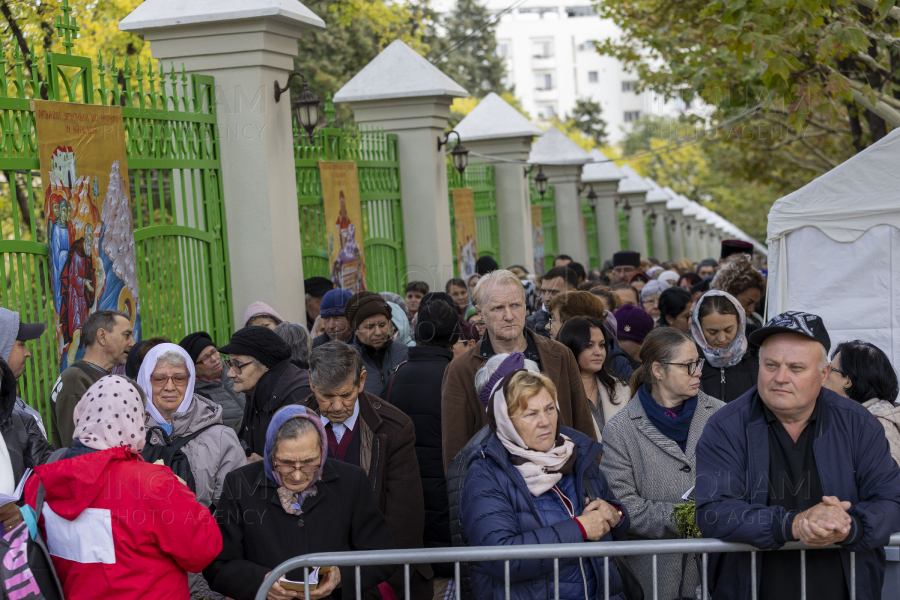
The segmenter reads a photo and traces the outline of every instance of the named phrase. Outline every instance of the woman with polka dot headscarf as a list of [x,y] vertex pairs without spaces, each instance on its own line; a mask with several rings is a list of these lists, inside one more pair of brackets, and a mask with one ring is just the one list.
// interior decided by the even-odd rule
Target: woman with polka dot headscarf
[[178,480],[169,468],[144,462],[139,454],[145,443],[143,394],[135,384],[121,376],[109,375],[100,379],[90,387],[75,408],[73,444],[58,461],[37,467],[25,487],[25,500],[32,509],[36,506],[39,489],[43,489],[44,503],[38,522],[43,531],[67,600],[144,597],[149,589],[154,589],[154,597],[188,598],[188,572],[198,573],[217,556],[222,547],[221,534],[208,509],[197,501],[188,488]]

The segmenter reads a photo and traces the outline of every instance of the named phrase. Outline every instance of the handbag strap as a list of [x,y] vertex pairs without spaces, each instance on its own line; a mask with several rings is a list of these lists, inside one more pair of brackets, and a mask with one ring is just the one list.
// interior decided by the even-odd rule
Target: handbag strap
[[393,369],[393,373],[391,378],[389,382],[388,388],[384,399],[386,402],[391,403],[391,396],[393,387],[397,372],[399,371],[401,367],[405,365],[409,361],[402,361]]

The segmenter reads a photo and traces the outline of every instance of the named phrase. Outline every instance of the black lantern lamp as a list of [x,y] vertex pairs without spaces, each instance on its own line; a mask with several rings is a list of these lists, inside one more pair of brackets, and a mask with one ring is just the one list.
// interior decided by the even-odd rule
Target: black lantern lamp
[[461,176],[467,167],[469,151],[466,148],[462,143],[459,134],[454,130],[449,131],[443,140],[439,137],[437,139],[439,152],[449,141],[450,134],[455,134],[457,138],[457,144],[451,152],[451,155],[454,166]]
[[289,90],[291,82],[295,76],[301,77],[303,85],[303,89],[292,104],[293,109],[296,113],[298,123],[306,133],[312,145],[313,141],[313,133],[318,123],[319,118],[318,107],[321,102],[308,88],[308,84],[305,75],[299,71],[295,71],[290,74],[285,88],[281,88],[277,80],[275,82],[275,102],[280,100],[281,94]]
[[534,180],[535,186],[542,199],[547,191],[548,187],[548,180],[547,176],[543,172],[541,167],[539,164],[539,171]]
[[648,212],[649,220],[652,227],[657,221],[658,216],[653,208],[650,208]]
[[591,207],[596,207],[598,198],[597,194],[594,191],[591,184],[587,198],[588,202]]

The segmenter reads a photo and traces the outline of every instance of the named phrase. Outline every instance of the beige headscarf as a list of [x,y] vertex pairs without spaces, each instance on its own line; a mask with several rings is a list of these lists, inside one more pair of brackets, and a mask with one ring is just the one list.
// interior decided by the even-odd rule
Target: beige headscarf
[[505,449],[510,453],[513,464],[523,477],[531,495],[537,497],[553,488],[564,476],[571,472],[576,456],[576,448],[574,442],[568,437],[559,433],[559,421],[557,421],[557,438],[554,447],[545,453],[528,448],[516,430],[509,416],[505,395],[505,386],[517,371],[508,375],[494,385],[488,409],[490,425]]

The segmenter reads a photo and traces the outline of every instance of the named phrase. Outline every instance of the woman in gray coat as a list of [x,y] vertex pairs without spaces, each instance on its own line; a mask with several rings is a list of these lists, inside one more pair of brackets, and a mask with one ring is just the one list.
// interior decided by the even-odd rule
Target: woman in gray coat
[[[640,352],[641,366],[634,374],[631,382],[633,399],[606,424],[603,434],[604,449],[601,467],[616,498],[627,508],[631,518],[630,539],[669,539],[679,537],[671,517],[674,505],[684,502],[683,497],[694,487],[696,463],[695,452],[697,443],[710,416],[725,404],[699,391],[703,360],[699,358],[696,346],[688,334],[674,328],[657,328],[646,337]],[[658,599],[693,597],[700,582],[694,557],[681,555],[658,555]],[[629,556],[629,562],[641,583],[647,598],[653,597],[652,556]]]

